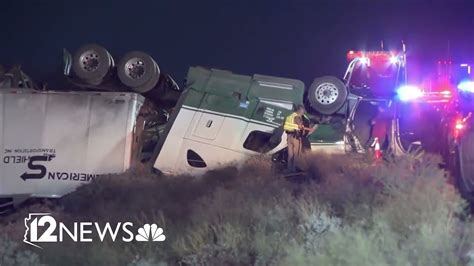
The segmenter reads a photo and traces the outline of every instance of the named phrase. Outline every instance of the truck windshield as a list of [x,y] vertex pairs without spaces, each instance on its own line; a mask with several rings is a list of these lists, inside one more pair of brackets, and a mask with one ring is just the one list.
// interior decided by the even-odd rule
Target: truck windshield
[[389,95],[393,93],[398,83],[399,71],[400,69],[398,65],[388,64],[374,64],[369,66],[357,63],[353,71],[349,84],[353,88],[360,88],[369,89],[375,93],[373,94],[384,95]]

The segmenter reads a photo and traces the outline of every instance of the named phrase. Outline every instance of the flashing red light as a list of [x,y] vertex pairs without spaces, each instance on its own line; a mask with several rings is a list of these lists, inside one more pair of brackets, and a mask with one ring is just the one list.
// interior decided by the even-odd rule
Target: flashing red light
[[454,127],[454,136],[457,138],[462,135],[464,131],[467,124],[466,122],[471,119],[472,115],[472,113],[471,111],[468,115],[463,118],[459,117],[456,120]]
[[457,118],[455,123],[454,126],[454,135],[457,139],[461,135],[465,127],[465,120],[461,118]]

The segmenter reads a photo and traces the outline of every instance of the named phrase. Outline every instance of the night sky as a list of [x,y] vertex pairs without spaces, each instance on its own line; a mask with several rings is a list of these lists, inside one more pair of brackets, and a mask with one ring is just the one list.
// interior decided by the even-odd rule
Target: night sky
[[131,50],[140,50],[150,53],[162,68],[178,81],[183,79],[189,66],[199,65],[225,69],[244,74],[259,73],[300,79],[308,83],[315,77],[326,74],[341,76],[346,68],[345,54],[348,50],[378,48],[380,40],[384,40],[386,48],[398,48],[402,38],[407,43],[410,56],[427,61],[446,57],[449,40],[451,55],[456,60],[474,60],[474,1],[447,0],[443,1],[416,0],[396,1],[385,0],[363,1],[348,0],[316,1],[276,1],[227,1],[170,0],[138,1],[83,1],[49,0],[14,1],[2,0],[0,19],[1,26],[0,65],[18,64],[37,81],[52,81],[61,77],[62,47],[73,51],[81,45],[90,42],[96,42],[107,48],[118,61],[123,54]]

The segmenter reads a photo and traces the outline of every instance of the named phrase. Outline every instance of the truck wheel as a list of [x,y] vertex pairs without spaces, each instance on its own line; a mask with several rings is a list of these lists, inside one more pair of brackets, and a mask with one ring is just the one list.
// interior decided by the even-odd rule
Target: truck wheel
[[153,89],[154,89],[158,82],[160,77],[160,71],[158,66],[155,62],[154,67],[155,65],[155,69],[154,71],[158,74],[154,74],[150,80],[145,84],[142,86],[132,88],[135,92],[140,93],[145,93]]
[[107,50],[103,47],[96,44],[86,44],[78,49],[75,53],[73,57],[72,68],[74,74],[79,78],[88,84],[96,85],[100,84],[105,77],[111,70],[114,66],[114,62],[113,58]]
[[158,82],[160,74],[160,70],[158,66],[151,56],[145,53],[138,51],[133,51],[126,54],[120,61],[118,65],[118,76],[121,82],[128,87],[137,92],[142,93],[146,92],[150,90],[155,87]]
[[458,178],[457,176],[459,191],[469,200],[474,200],[474,130],[470,129],[469,131],[465,132],[465,135],[461,139],[458,148]]
[[347,90],[343,82],[337,78],[332,76],[324,76],[315,79],[309,88],[307,95],[307,99],[314,110],[322,114],[329,115],[333,114],[337,111],[343,106],[348,94]]

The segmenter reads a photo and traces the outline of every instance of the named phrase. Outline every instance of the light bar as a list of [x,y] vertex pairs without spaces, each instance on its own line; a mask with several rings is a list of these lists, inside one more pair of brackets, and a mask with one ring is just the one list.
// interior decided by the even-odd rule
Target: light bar
[[[376,62],[399,63],[400,61],[399,59],[400,53],[396,51],[349,51],[347,54],[347,61],[351,61],[355,59],[367,58],[371,61]],[[369,64],[371,63],[370,61]]]
[[405,85],[398,88],[397,91],[398,98],[402,101],[408,101],[415,100],[423,96],[423,93],[421,89],[416,86],[409,85]]

